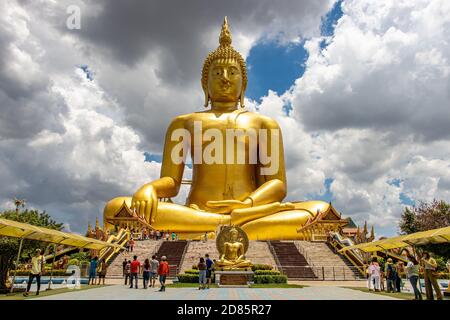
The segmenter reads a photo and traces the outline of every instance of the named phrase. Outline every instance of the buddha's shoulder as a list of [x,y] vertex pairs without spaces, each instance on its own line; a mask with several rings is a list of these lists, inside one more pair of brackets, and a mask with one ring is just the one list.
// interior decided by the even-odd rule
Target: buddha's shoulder
[[249,112],[244,113],[244,115],[253,121],[256,121],[260,123],[262,127],[273,128],[278,128],[279,126],[276,120],[270,117],[254,112],[253,112],[247,111]]
[[193,118],[193,114],[191,113],[192,114],[187,114],[179,115],[171,119],[170,126],[178,126],[183,125],[187,122],[192,120]]

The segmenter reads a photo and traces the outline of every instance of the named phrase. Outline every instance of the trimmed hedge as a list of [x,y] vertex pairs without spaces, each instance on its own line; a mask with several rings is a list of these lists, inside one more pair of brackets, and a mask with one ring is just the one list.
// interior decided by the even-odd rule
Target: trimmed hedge
[[78,259],[74,258],[72,260],[71,258],[68,262],[68,265],[73,265],[80,266],[80,261]]
[[193,274],[178,274],[177,277],[180,283],[198,283],[199,281],[199,277],[197,273],[197,275]]
[[252,267],[252,271],[261,270],[272,270],[273,268],[272,266],[265,264],[254,264]]
[[[64,270],[53,270],[53,277],[62,276],[66,277],[71,275],[71,273],[66,273],[66,271]],[[30,270],[17,270],[16,275],[17,276],[29,276],[30,274]],[[51,272],[51,270],[46,270],[46,272],[41,275],[43,276],[50,276]],[[10,275],[11,277],[14,273],[14,270],[10,270]]]
[[287,282],[287,276],[283,275],[255,275],[253,278],[254,283],[257,284],[263,284],[278,283],[282,283],[286,284]]
[[281,272],[277,270],[257,270],[253,272],[255,273],[253,274],[258,275],[281,275]]
[[199,274],[199,270],[197,269],[198,270],[192,269],[187,269],[186,271],[185,269],[185,274],[192,274],[197,275]]
[[[180,283],[198,283],[199,281],[199,274],[198,270],[187,270],[186,269],[185,274],[178,274],[177,277]],[[215,275],[216,274],[212,273],[211,278],[211,282],[214,283],[215,281]]]

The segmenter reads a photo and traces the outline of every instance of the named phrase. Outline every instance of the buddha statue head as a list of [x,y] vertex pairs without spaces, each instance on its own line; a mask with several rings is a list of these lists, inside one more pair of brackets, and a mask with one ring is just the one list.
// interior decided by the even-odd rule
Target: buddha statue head
[[230,241],[235,242],[239,239],[238,238],[239,233],[237,229],[233,227],[229,232],[230,232]]
[[241,107],[244,107],[244,101],[245,91],[247,84],[247,73],[245,61],[241,55],[231,46],[232,40],[227,21],[227,17],[225,17],[219,39],[219,47],[208,55],[203,65],[201,82],[205,97],[205,108],[211,103],[214,106],[236,107],[239,102]]

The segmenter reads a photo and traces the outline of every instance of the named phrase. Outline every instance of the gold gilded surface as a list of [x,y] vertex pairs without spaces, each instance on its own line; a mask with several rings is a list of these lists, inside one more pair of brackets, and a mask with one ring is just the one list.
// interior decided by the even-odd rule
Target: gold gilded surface
[[[106,204],[104,211],[104,227],[111,229],[115,227],[111,224],[123,203],[152,225],[155,229],[175,231],[184,238],[197,237],[202,234],[215,232],[219,225],[232,225],[240,226],[251,240],[263,240],[300,239],[296,230],[305,224],[308,218],[322,212],[329,210],[330,204],[320,201],[283,203],[287,190],[282,133],[277,122],[269,117],[247,111],[244,107],[245,90],[247,85],[247,73],[244,58],[231,46],[232,38],[228,23],[225,18],[219,40],[219,47],[208,55],[203,66],[201,82],[205,97],[205,111],[181,115],[172,120],[166,132],[160,178],[143,185],[130,197],[121,197],[113,199]],[[181,131],[186,132],[191,137],[182,143],[190,152],[192,158],[197,152],[206,154],[213,144],[216,148],[210,153],[216,159],[228,161],[199,162],[193,161],[191,188],[185,205],[162,201],[161,199],[170,199],[179,193],[186,161],[186,153],[180,152],[180,140],[174,139],[174,135]],[[246,132],[270,131],[275,133],[266,136],[235,138],[236,145],[216,143],[221,136],[225,137],[229,130],[240,130]],[[259,151],[264,148],[271,157],[271,163],[265,162]],[[246,150],[244,163],[235,160],[241,150]],[[252,152],[257,156],[255,162],[248,161]],[[203,135],[200,144],[196,144],[199,131]],[[174,161],[174,155],[182,154],[181,161]],[[227,159],[230,150],[233,152],[230,163]],[[207,132],[215,134],[207,138]]]
[[248,260],[244,258],[249,246],[249,241],[247,235],[241,228],[233,226],[224,226],[218,234],[216,241],[216,245],[220,258],[215,264],[217,268],[221,268],[225,270],[242,269],[251,267],[252,263]]

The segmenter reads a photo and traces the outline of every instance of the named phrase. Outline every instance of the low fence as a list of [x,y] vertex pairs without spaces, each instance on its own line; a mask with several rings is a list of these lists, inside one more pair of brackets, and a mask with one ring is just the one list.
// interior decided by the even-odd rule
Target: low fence
[[289,279],[312,280],[323,280],[336,281],[357,280],[361,280],[366,279],[361,274],[358,268],[351,266],[278,266],[279,271],[283,274],[287,275]]

